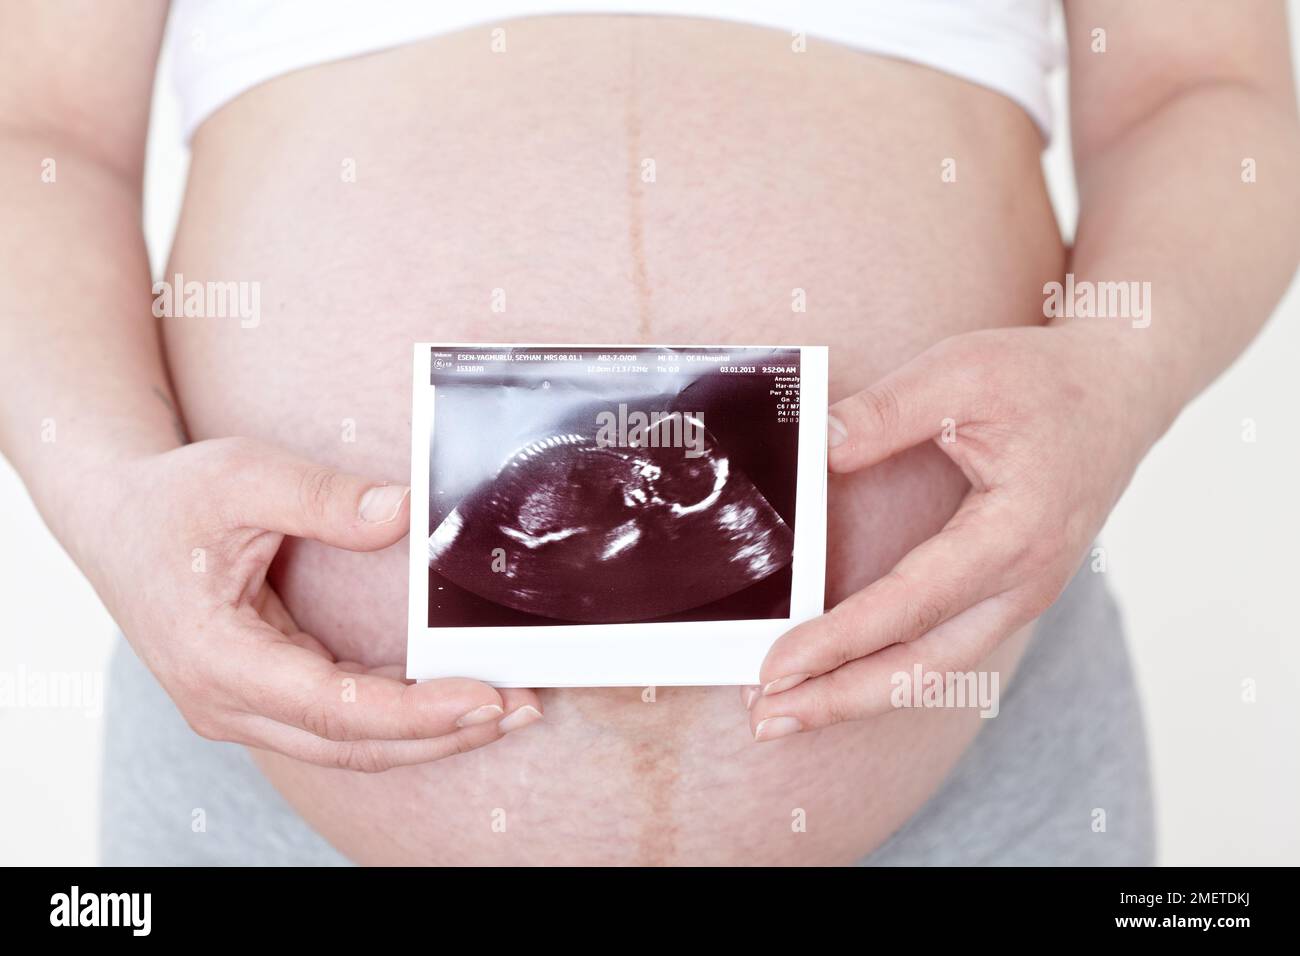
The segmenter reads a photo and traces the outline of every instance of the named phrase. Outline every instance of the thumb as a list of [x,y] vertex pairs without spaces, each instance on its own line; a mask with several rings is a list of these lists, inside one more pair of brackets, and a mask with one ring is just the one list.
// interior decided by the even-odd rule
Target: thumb
[[828,464],[831,472],[844,473],[872,466],[907,449],[939,436],[946,426],[962,424],[963,411],[968,405],[964,376],[947,374],[950,365],[931,352],[924,353],[869,387],[831,405],[828,421]]
[[226,486],[232,493],[231,506],[240,524],[299,537],[315,539],[335,547],[359,551],[380,550],[402,539],[409,528],[409,486],[354,475],[286,453],[272,446],[258,443],[241,447],[236,477]]

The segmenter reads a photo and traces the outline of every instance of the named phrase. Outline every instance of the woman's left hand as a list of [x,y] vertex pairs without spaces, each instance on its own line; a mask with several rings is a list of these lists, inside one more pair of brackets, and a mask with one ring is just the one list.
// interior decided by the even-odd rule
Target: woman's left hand
[[769,650],[757,688],[742,688],[755,738],[765,740],[889,712],[895,673],[967,672],[976,669],[1000,642],[1048,608],[1064,589],[1146,451],[1168,420],[1146,397],[1153,392],[1151,371],[1143,365],[1141,330],[1082,321],[1070,325],[978,331],[944,340],[873,386],[831,407],[829,468],[835,474],[853,473],[930,439],[963,471],[971,487],[958,510],[939,533],[907,553],[891,571],[821,616],[787,631]]

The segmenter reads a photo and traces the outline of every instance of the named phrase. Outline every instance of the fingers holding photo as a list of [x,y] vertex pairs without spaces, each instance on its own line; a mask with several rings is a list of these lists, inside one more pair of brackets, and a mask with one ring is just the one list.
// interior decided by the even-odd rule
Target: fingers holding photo
[[905,556],[890,572],[823,615],[799,625],[778,639],[769,651],[759,676],[764,693],[775,693],[894,644],[914,641],[972,606],[1015,585],[1024,548],[1010,526],[999,503],[987,495],[973,494],[940,532]]
[[498,690],[475,680],[451,679],[416,683],[405,681],[398,666],[367,667],[355,662],[336,662],[312,647],[270,631],[269,626],[245,628],[243,636],[226,647],[225,666],[213,669],[188,698],[202,700],[198,714],[187,713],[187,719],[202,736],[278,751],[308,762],[368,771],[436,759],[483,745],[541,718],[542,708],[535,692],[527,690]]
[[976,666],[1008,635],[1043,612],[1059,596],[1139,460],[1141,447],[1110,438],[1120,429],[1126,405],[1110,395],[1096,401],[1079,401],[1108,359],[1092,343],[1048,328],[976,332],[946,340],[873,385],[831,407],[829,468],[851,473],[930,439],[961,469],[972,488],[940,532],[912,549],[884,575],[825,614],[796,626],[774,642],[762,666],[758,692],[747,697],[758,740],[888,712],[891,674],[917,666],[945,671]]
[[749,711],[750,730],[756,741],[763,742],[844,722],[874,718],[914,704],[910,694],[901,691],[912,686],[918,671],[924,680],[934,674],[947,681],[950,675],[967,675],[982,667],[1006,638],[1033,617],[1017,595],[1008,593],[984,600],[912,642],[894,644],[815,677],[808,678],[784,690],[754,693]]

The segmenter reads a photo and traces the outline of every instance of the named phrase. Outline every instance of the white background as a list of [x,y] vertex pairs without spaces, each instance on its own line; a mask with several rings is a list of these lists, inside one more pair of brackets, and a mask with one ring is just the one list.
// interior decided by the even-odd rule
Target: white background
[[[1103,532],[1111,581],[1124,607],[1149,726],[1158,804],[1160,861],[1167,864],[1300,864],[1300,632],[1296,612],[1300,512],[1296,489],[1300,466],[1296,359],[1300,356],[1300,291],[1294,286],[1265,331],[1235,366],[1191,406],[1146,461]],[[0,864],[83,864],[97,860],[97,788],[103,721],[76,711],[2,708],[0,712]],[[113,625],[87,584],[45,529],[14,472],[0,461],[0,670],[103,671]],[[156,91],[145,226],[157,276],[161,271],[183,188],[187,157],[178,144],[176,107],[165,83]],[[1056,139],[1044,159],[1058,213],[1068,233],[1075,214],[1067,140],[1062,127],[1064,77],[1053,84],[1058,116]],[[1300,60],[1300,0],[1290,0],[1293,57]],[[1242,702],[1242,681],[1257,684],[1257,702]],[[1256,422],[1256,442],[1242,441],[1244,419]]]

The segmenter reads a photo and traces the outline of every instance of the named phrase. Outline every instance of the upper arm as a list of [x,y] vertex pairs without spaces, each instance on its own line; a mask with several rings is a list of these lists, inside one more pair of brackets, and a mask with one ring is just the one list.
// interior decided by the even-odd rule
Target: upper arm
[[71,144],[137,184],[141,176],[153,81],[169,0],[0,0],[0,130],[52,138]]
[[[1285,116],[1295,117],[1295,101],[1284,0],[1064,0],[1069,46],[1071,127],[1076,154],[1081,160],[1100,150],[1169,101],[1190,90],[1208,84],[1230,84],[1249,89],[1275,102]],[[1104,31],[1105,52],[1094,51],[1099,30]]]

